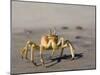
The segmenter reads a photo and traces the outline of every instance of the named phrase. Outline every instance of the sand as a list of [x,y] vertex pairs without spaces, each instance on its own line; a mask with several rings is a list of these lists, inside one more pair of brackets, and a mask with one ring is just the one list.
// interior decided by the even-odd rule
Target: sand
[[[12,74],[27,73],[49,72],[60,71],[79,70],[91,69],[95,69],[96,67],[95,57],[96,53],[95,44],[95,7],[93,6],[86,6],[68,5],[51,4],[43,3],[25,2],[19,2],[13,1],[12,4],[12,29],[11,48],[11,72]],[[40,64],[39,50],[35,50],[35,60],[38,65],[37,67],[32,64],[29,60],[21,59],[20,52],[19,54],[19,49],[24,47],[26,43],[26,41],[30,39],[39,45],[41,36],[47,34],[50,27],[53,31],[54,28],[56,28],[56,31],[59,36],[60,37],[58,38],[63,37],[67,40],[70,40],[75,48],[75,56],[76,56],[75,60],[72,61],[71,59],[71,55],[69,49],[64,49],[64,52],[62,57],[59,57],[60,53],[60,50],[56,50],[55,54],[52,59],[50,58],[51,54],[51,50],[47,51],[44,51],[44,55],[45,61],[47,67],[44,67],[40,65],[41,63]],[[28,57],[29,59],[30,57],[30,51]],[[82,27],[83,28],[78,28],[78,27]]]

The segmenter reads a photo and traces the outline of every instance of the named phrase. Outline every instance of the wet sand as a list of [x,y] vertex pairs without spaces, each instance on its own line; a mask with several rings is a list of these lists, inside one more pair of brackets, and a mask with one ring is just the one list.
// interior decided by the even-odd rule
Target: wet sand
[[[31,73],[44,72],[63,71],[76,70],[95,69],[95,51],[96,53],[95,46],[95,9],[94,7],[86,6],[78,6],[74,7],[73,5],[63,5],[57,6],[57,4],[45,4],[32,3],[18,2],[14,1],[13,3],[12,1],[12,37],[11,56],[11,73],[15,74],[24,73]],[[60,38],[61,36],[63,37],[67,40],[70,40],[74,46],[75,48],[75,56],[76,56],[75,60],[72,61],[71,59],[71,55],[69,49],[64,49],[64,52],[62,57],[59,57],[60,53],[60,50],[56,50],[55,54],[51,60],[50,58],[51,54],[51,50],[47,51],[44,51],[44,55],[45,61],[47,67],[44,67],[40,65],[41,63],[40,64],[39,50],[35,50],[35,60],[38,66],[36,68],[29,60],[21,59],[21,57],[19,51],[20,48],[24,47],[27,40],[30,39],[36,43],[38,44],[40,43],[39,39],[40,41],[41,36],[47,34],[50,27],[51,29],[56,28],[56,31]],[[39,15],[41,11],[42,14],[42,17],[40,17],[41,15]],[[79,28],[80,25],[83,28]],[[27,57],[30,57],[30,53],[29,51],[29,56]],[[58,15],[60,15],[59,17],[58,19]],[[42,5],[42,7],[39,6]],[[75,11],[74,13],[72,12]],[[74,18],[76,17],[77,19]],[[45,7],[43,6],[45,5]],[[33,10],[34,8],[34,12]],[[29,12],[30,10],[30,14]],[[67,13],[65,12],[69,12]],[[51,9],[52,8],[54,9]],[[70,15],[69,13],[70,12]],[[37,15],[39,16],[36,16]]]

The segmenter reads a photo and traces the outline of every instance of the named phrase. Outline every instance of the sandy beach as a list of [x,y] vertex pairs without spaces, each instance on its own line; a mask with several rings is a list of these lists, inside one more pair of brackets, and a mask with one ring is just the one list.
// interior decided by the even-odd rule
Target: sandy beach
[[[95,54],[96,56],[95,39],[95,7],[93,6],[87,6],[63,4],[58,4],[44,3],[30,2],[26,2],[12,1],[12,24],[11,51],[11,73],[14,74],[32,73],[47,72],[63,71],[80,70],[95,69],[96,67]],[[46,34],[49,32],[49,28],[50,29],[54,30],[52,29],[56,28],[56,32],[59,36],[60,37],[58,38],[63,37],[67,40],[70,40],[74,46],[75,48],[75,53],[76,59],[72,61],[71,59],[71,55],[69,49],[64,49],[64,52],[62,57],[59,57],[60,53],[60,50],[56,50],[55,54],[51,60],[50,58],[51,54],[51,50],[45,50],[43,54],[45,59],[46,67],[41,66],[39,52],[39,50],[35,50],[35,60],[38,65],[37,67],[32,64],[29,60],[21,59],[20,52],[19,54],[19,49],[24,47],[26,43],[26,41],[30,39],[39,45],[41,36]],[[30,58],[30,53],[29,51],[28,57]]]

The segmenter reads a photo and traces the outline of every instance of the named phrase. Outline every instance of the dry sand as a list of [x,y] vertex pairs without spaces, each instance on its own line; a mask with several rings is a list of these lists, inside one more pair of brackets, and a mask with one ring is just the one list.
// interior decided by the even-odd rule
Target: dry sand
[[[91,69],[95,69],[96,65],[95,67],[95,51],[96,53],[95,44],[95,7],[93,6],[85,6],[67,5],[51,4],[41,3],[23,2],[19,2],[13,1],[12,4],[12,36],[11,41],[12,39],[11,52],[11,73],[15,74],[24,73],[29,73],[44,72],[59,71],[78,70]],[[19,51],[20,48],[24,47],[25,44],[28,39],[31,39],[39,45],[40,39],[43,34],[47,34],[49,29],[53,29],[55,26],[57,33],[59,36],[59,37],[63,36],[66,39],[71,41],[75,48],[76,59],[72,61],[69,49],[65,49],[62,57],[59,57],[60,51],[61,50],[56,50],[55,54],[53,57],[52,62],[50,58],[51,50],[47,51],[44,51],[44,55],[45,61],[47,68],[44,67],[38,64],[40,64],[39,54],[39,50],[36,50],[35,53],[35,60],[38,65],[36,68],[29,60],[27,60],[23,59],[22,61]],[[79,26],[83,27],[83,29],[77,28],[75,27]],[[30,51],[29,53],[29,58],[30,56]],[[67,29],[66,27],[67,25]]]

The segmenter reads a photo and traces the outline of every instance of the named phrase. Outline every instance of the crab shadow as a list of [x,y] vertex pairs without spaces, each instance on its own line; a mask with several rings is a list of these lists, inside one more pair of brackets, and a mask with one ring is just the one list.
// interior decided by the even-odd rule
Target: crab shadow
[[[73,61],[79,59],[83,57],[83,53],[77,53],[79,54],[75,54],[75,58],[73,59],[72,60],[71,55],[66,55],[66,54],[60,57],[58,57],[50,59],[52,63],[52,64],[51,64],[45,67],[47,67],[48,68],[54,65],[59,63],[63,60],[71,59],[71,61]],[[54,62],[55,63],[53,63],[53,62]]]

